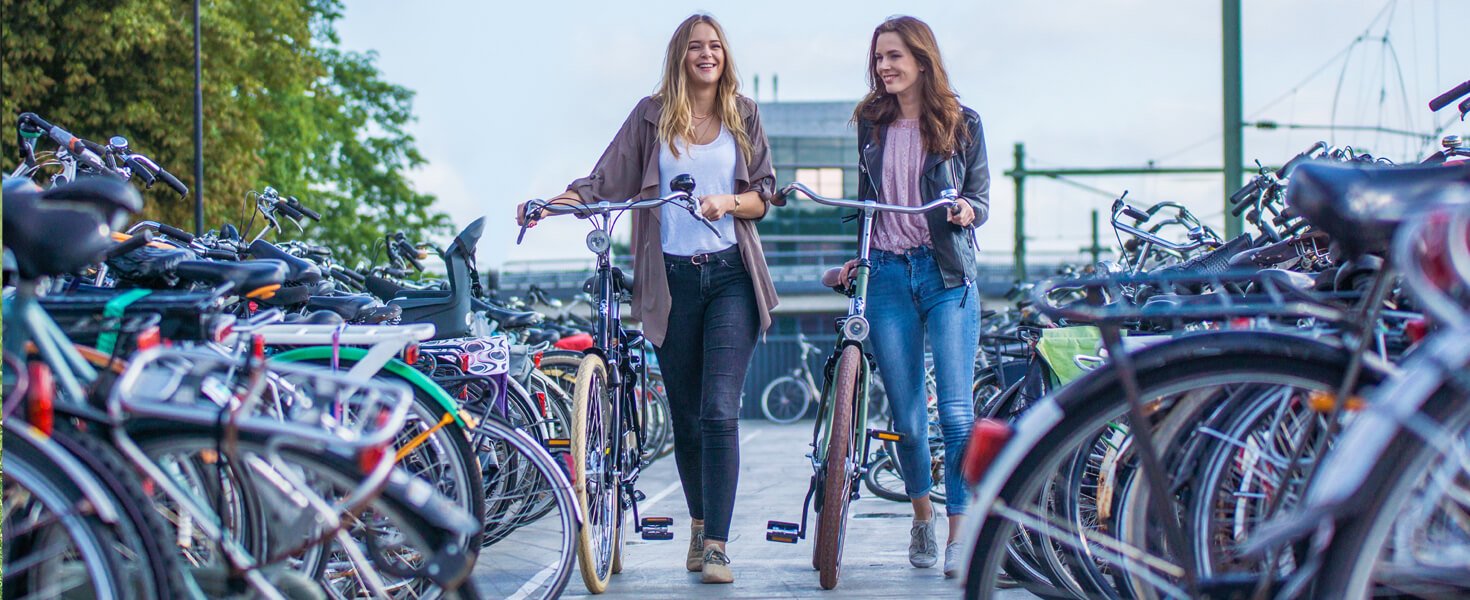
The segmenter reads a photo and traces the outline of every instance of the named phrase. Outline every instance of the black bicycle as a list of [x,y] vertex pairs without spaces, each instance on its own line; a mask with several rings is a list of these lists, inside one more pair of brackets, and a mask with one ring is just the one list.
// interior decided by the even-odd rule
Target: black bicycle
[[671,183],[672,193],[661,198],[580,204],[555,204],[537,199],[525,205],[525,222],[516,241],[519,245],[530,223],[548,215],[570,214],[593,222],[593,231],[586,237],[587,248],[597,255],[596,273],[590,283],[594,293],[592,328],[593,346],[585,351],[574,385],[570,447],[574,490],[584,518],[579,536],[577,555],[586,588],[593,593],[605,592],[611,575],[621,572],[625,514],[631,509],[638,531],[645,540],[672,540],[671,517],[640,517],[636,503],[644,496],[634,488],[641,471],[642,447],[646,441],[639,406],[647,379],[646,345],[641,331],[625,329],[620,318],[621,300],[632,296],[630,280],[620,268],[613,266],[611,232],[621,214],[631,210],[652,209],[674,202],[714,231],[714,227],[700,215],[698,199],[692,195],[696,183],[690,175],[678,175]]

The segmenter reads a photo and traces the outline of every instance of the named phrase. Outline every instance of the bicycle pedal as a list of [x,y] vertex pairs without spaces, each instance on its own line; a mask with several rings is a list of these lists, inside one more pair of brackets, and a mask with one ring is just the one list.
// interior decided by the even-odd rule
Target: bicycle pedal
[[642,528],[641,535],[642,539],[653,541],[666,541],[674,539],[674,534],[665,527],[646,526]]
[[878,440],[899,443],[903,442],[903,435],[897,432],[877,429],[869,429],[867,432],[868,437]]
[[768,529],[766,535],[768,541],[793,544],[798,543],[800,528],[798,524],[778,521],[768,521]]
[[643,517],[641,520],[641,526],[644,528],[652,527],[657,528],[664,528],[671,527],[675,521],[670,517]]
[[548,449],[552,449],[571,448],[571,440],[568,438],[549,438],[544,442]]

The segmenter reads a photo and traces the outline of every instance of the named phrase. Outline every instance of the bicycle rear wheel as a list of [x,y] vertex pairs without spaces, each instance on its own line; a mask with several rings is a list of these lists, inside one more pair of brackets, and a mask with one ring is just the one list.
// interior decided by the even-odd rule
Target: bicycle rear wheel
[[89,597],[107,599],[129,598],[142,591],[129,584],[127,571],[119,563],[122,553],[116,551],[125,544],[119,532],[107,524],[80,488],[36,447],[14,432],[4,436],[3,521],[3,563],[4,589],[8,597]]
[[804,382],[789,375],[773,379],[764,389],[761,398],[761,408],[763,416],[769,421],[780,424],[787,424],[795,422],[805,415],[811,402],[811,391]]
[[831,426],[828,433],[823,473],[821,510],[818,516],[819,528],[817,532],[815,561],[820,573],[819,579],[822,589],[833,589],[838,585],[845,532],[854,480],[852,459],[854,436],[853,412],[858,381],[863,357],[857,346],[849,345],[843,349],[832,382],[834,387]]
[[607,366],[601,356],[590,354],[585,356],[577,372],[577,380],[573,396],[572,437],[573,487],[584,522],[579,534],[577,557],[584,583],[589,592],[596,594],[605,592],[612,572],[613,549],[621,523],[617,499],[616,458],[610,453],[615,427],[611,395],[607,388]]
[[[470,431],[479,446],[490,444],[497,450],[495,457],[507,464],[518,465],[520,484],[489,500],[498,506],[503,499],[513,504],[507,514],[519,516],[507,527],[508,531],[480,551],[481,563],[494,574],[476,581],[480,591],[490,598],[555,598],[563,592],[573,568],[578,540],[577,523],[577,504],[563,466],[536,441],[526,434],[496,419],[486,419]],[[545,506],[528,514],[516,506]]]

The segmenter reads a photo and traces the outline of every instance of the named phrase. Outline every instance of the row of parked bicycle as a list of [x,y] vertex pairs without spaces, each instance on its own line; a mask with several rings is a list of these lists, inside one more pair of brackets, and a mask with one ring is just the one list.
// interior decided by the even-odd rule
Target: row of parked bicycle
[[[1464,597],[1470,593],[1470,170],[1470,147],[1451,134],[1438,152],[1410,166],[1322,143],[1257,176],[1229,198],[1232,216],[1244,216],[1248,233],[1224,240],[1182,206],[1167,202],[1140,209],[1119,198],[1110,218],[1120,240],[1120,257],[1030,285],[1009,330],[991,332],[984,345],[1001,391],[976,396],[978,420],[962,468],[972,486],[974,513],[966,523],[970,555],[965,581],[966,597],[990,597],[998,587],[1020,585],[1046,598],[1270,598]],[[1434,111],[1458,101],[1462,119],[1470,109],[1470,81],[1430,102]]]
[[[120,229],[143,205],[133,186],[163,181],[184,196],[188,188],[118,136],[97,145],[27,112],[17,119],[22,162],[4,183],[4,587],[8,597],[171,598],[558,597],[582,551],[584,565],[601,559],[604,575],[619,568],[610,551],[584,539],[607,512],[587,505],[587,488],[627,490],[611,511],[621,517],[632,483],[606,481],[602,461],[617,460],[632,472],[671,451],[672,433],[657,364],[642,363],[642,343],[631,339],[625,369],[643,381],[619,422],[628,434],[617,455],[589,449],[572,428],[587,428],[588,399],[603,394],[578,382],[590,336],[567,323],[542,328],[539,314],[500,307],[482,287],[473,256],[484,222],[474,221],[441,252],[445,275],[423,274],[428,249],[399,232],[384,235],[385,263],[362,271],[339,264],[329,248],[298,242],[271,242],[272,232],[322,218],[303,202],[268,187],[247,197],[263,229],[226,224],[200,236],[151,220]],[[669,536],[656,519],[638,528],[652,539]]]

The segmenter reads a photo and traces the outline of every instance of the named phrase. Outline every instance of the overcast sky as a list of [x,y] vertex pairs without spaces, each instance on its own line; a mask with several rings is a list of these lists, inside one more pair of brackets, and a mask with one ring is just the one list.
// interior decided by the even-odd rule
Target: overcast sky
[[[1009,262],[1012,243],[1014,188],[1002,172],[1012,167],[1013,144],[1025,142],[1031,167],[1188,166],[1219,166],[1221,159],[1221,8],[1217,0],[1054,0],[1043,2],[866,1],[812,2],[750,0],[718,6],[686,2],[535,2],[350,0],[340,30],[346,48],[377,51],[384,76],[416,91],[414,134],[429,164],[412,177],[462,227],[481,215],[490,216],[479,254],[484,267],[537,258],[587,260],[584,223],[572,219],[545,223],[516,247],[512,208],[522,200],[559,194],[572,179],[586,174],[634,104],[657,85],[664,48],[675,26],[692,12],[708,11],[721,21],[748,96],[753,75],[761,76],[760,102],[772,102],[771,76],[780,74],[779,100],[855,100],[865,92],[865,58],[873,26],[895,13],[915,15],[933,25],[956,90],[982,116],[991,157],[992,217],[980,231],[985,260]],[[1470,77],[1470,55],[1462,51],[1470,0],[1244,0],[1244,102],[1246,119],[1310,125],[1359,125],[1431,133],[1448,122],[1448,110],[1434,118],[1425,107],[1428,99]],[[1107,207],[1106,195],[1035,178],[1027,181],[1027,225],[1032,249],[1071,252],[1086,242],[1090,209]],[[1363,148],[1400,161],[1420,155],[1419,141],[1389,134],[1342,130],[1246,131],[1246,159],[1278,164],[1319,138]],[[1116,195],[1126,188],[1138,201],[1181,200],[1218,225],[1222,193],[1219,177],[1129,177],[1084,179],[1085,184]],[[1446,133],[1470,134],[1470,127],[1455,122]]]

